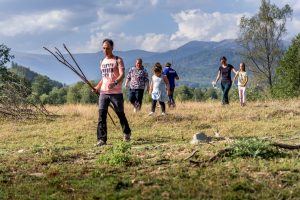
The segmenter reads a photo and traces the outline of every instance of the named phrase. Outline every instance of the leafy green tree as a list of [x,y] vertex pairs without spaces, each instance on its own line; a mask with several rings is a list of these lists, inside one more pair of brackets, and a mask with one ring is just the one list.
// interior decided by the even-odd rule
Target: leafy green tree
[[74,85],[69,87],[68,89],[67,96],[67,103],[80,103],[81,99],[81,95],[80,91],[82,87],[84,84],[83,82],[79,82]]
[[47,104],[49,99],[49,95],[48,95],[44,93],[44,95],[43,93],[40,97],[39,95],[40,102],[41,100],[42,104]]
[[39,75],[35,77],[32,84],[32,92],[36,94],[37,96],[41,96],[43,94],[50,94],[48,93],[52,90],[52,86],[50,80],[50,79],[46,76]]
[[204,94],[204,96],[206,100],[211,99],[218,99],[218,93],[216,89],[212,88],[208,88]]
[[182,86],[180,86],[175,89],[175,98],[180,101],[183,101],[192,100],[193,96],[193,90],[190,88],[184,85]]
[[201,88],[195,88],[193,92],[193,100],[198,101],[204,101],[205,100],[204,93]]
[[47,103],[50,104],[59,105],[57,104],[62,104],[66,103],[67,97],[67,88],[65,87],[60,88],[56,87],[54,87],[49,93]]
[[283,54],[282,42],[282,38],[286,32],[286,20],[292,16],[292,10],[290,6],[286,5],[280,9],[275,5],[271,4],[269,0],[261,0],[261,5],[258,13],[250,18],[243,16],[240,21],[240,32],[239,36],[238,41],[241,45],[243,47],[243,51],[241,53],[249,67],[256,77],[260,77],[263,82],[267,83],[270,89],[272,89],[274,80],[275,70]]
[[86,84],[84,85],[83,85],[79,92],[80,92],[81,96],[80,104],[81,103],[96,103],[98,99],[97,95],[91,91],[91,88]]
[[292,43],[280,62],[280,66],[277,68],[276,73],[277,77],[274,89],[274,94],[278,97],[282,97],[286,98],[291,97],[295,97],[300,96],[300,34],[299,34],[293,39]]
[[4,64],[8,62],[12,59],[15,57],[12,55],[10,55],[10,48],[9,48],[3,44],[1,44],[0,47],[0,67],[3,67]]
[[37,77],[39,74],[30,70],[29,68],[16,64],[18,63],[12,62],[11,64],[11,68],[8,70],[18,75],[19,77],[24,78],[30,82],[33,82],[35,77]]

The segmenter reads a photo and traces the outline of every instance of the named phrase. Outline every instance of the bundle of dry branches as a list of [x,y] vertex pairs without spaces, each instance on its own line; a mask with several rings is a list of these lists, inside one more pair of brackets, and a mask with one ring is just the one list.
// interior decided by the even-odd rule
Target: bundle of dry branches
[[[74,62],[75,66],[70,63],[61,52],[58,48],[55,47],[55,51],[53,52],[47,48],[46,47],[42,47],[51,54],[61,63],[67,67],[71,70],[78,76],[80,77],[82,81],[88,85],[91,89],[92,90],[99,96],[99,92],[97,91],[95,91],[95,89],[90,82],[86,77],[81,68],[78,64],[74,57],[66,46],[67,45],[63,44],[64,49],[65,49],[73,62]],[[108,111],[108,115],[114,125],[116,126],[116,125],[114,121],[109,112]],[[115,110],[114,109],[114,106],[113,108],[110,104],[111,109]]]
[[30,93],[30,89],[26,85],[23,80],[11,73],[7,71],[7,69],[2,67],[0,73],[0,117],[12,118],[19,119],[36,118],[40,116],[49,116],[50,114],[46,109],[41,102],[32,102],[29,97]]

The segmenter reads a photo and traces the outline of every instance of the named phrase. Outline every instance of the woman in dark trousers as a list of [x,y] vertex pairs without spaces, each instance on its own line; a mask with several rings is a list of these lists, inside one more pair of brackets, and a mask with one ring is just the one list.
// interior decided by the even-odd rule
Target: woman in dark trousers
[[221,67],[220,65],[219,70],[215,81],[213,81],[213,85],[217,85],[216,84],[220,78],[221,77],[222,77],[221,82],[221,87],[223,94],[222,101],[222,105],[224,105],[229,104],[229,100],[228,95],[230,89],[232,85],[231,75],[231,71],[232,71],[236,74],[237,72],[234,67],[230,64],[227,64],[227,60],[225,56],[222,56],[220,59]]
[[144,91],[146,88],[148,92],[149,90],[149,82],[147,69],[143,67],[141,58],[137,58],[139,59],[136,59],[135,67],[133,67],[130,69],[126,78],[125,87],[127,88],[129,84],[130,89],[129,90],[129,100],[133,106],[134,108],[134,112],[136,112],[140,110],[142,105]]

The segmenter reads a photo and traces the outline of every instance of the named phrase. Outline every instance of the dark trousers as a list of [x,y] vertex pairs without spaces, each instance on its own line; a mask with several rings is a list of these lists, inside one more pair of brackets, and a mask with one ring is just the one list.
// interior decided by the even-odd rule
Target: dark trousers
[[221,82],[221,88],[223,93],[222,102],[224,104],[229,104],[229,96],[228,98],[229,91],[232,85],[232,83],[230,82]]
[[170,88],[170,95],[168,96],[169,98],[169,105],[175,105],[174,94],[174,92],[175,88]]
[[142,104],[143,99],[144,89],[130,89],[129,92],[129,100],[133,106],[134,104],[135,108],[137,106],[139,106],[140,109]]
[[[151,111],[154,112],[155,112],[155,108],[156,106],[157,100],[152,100],[152,104]],[[164,112],[165,112],[165,103],[160,101],[159,102],[159,103],[161,107],[161,111]]]
[[124,103],[123,94],[100,94],[99,99],[99,114],[97,132],[97,139],[106,142],[107,140],[107,116],[109,104],[112,103],[114,109],[118,117],[124,134],[130,134],[131,132],[127,119],[124,112]]

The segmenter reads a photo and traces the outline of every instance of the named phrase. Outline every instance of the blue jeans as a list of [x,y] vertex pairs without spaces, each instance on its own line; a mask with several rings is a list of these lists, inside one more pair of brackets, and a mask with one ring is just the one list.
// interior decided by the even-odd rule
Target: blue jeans
[[232,83],[230,82],[222,82],[221,80],[221,88],[223,93],[222,102],[224,104],[229,104],[229,99],[228,94],[230,89],[232,85]]
[[129,92],[129,100],[131,103],[132,104],[135,106],[139,106],[140,109],[141,107],[143,98],[144,90],[145,89],[130,89]]

